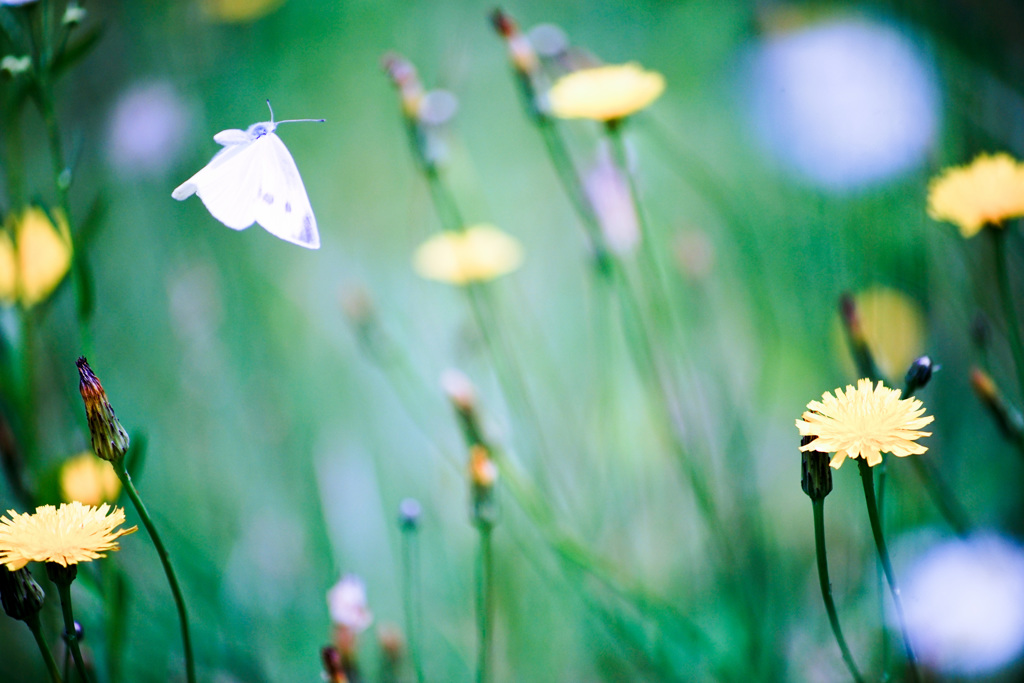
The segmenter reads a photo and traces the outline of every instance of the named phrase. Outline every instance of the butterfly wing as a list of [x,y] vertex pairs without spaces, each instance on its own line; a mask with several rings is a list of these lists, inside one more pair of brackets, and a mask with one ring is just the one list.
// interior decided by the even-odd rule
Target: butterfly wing
[[316,221],[304,186],[295,162],[284,144],[276,134],[271,132],[253,142],[262,166],[259,191],[254,205],[255,220],[270,233],[286,241],[311,249],[319,249],[320,243]]
[[172,197],[181,201],[194,194],[198,195],[206,207],[215,218],[232,229],[241,230],[251,226],[256,220],[257,199],[260,195],[261,179],[264,165],[259,157],[259,150],[256,146],[257,141],[229,145],[218,152],[208,164],[172,192]]

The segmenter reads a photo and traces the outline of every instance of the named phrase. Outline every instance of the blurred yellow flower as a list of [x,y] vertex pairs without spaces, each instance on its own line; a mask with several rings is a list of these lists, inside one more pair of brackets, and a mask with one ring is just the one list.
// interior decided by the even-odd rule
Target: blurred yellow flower
[[825,391],[821,401],[811,401],[807,406],[808,410],[796,422],[800,435],[818,437],[809,443],[800,447],[801,451],[835,452],[829,466],[838,469],[846,458],[864,458],[871,467],[882,462],[881,452],[888,452],[899,457],[927,452],[927,447],[916,443],[916,439],[932,433],[917,431],[933,421],[933,416],[924,416],[925,409],[918,399],[900,399],[901,391],[888,388],[879,381],[876,388],[869,379],[859,379],[856,387],[837,388],[834,395]]
[[227,23],[239,23],[256,20],[274,11],[282,4],[284,0],[203,0],[203,8],[207,16],[215,20]]
[[66,566],[105,557],[104,551],[118,550],[117,538],[135,532],[138,528],[115,529],[125,522],[124,509],[114,508],[108,516],[111,507],[105,504],[97,508],[73,502],[56,508],[51,505],[37,507],[34,514],[20,514],[8,509],[7,516],[0,517],[0,562],[13,571],[21,568],[31,561],[54,563]]
[[643,70],[636,62],[622,65],[609,65],[578,70],[559,78],[547,93],[551,113],[558,118],[582,118],[606,121],[621,119],[646,107],[659,97],[665,89],[665,79],[660,73]]
[[[872,287],[853,295],[861,330],[879,370],[886,377],[903,377],[913,361],[924,352],[926,329],[924,313],[916,301],[900,291],[885,287]],[[837,315],[833,331],[834,340],[847,374],[857,373],[855,363],[844,335],[842,322]]]
[[930,182],[928,197],[928,215],[934,219],[951,222],[958,226],[964,238],[970,238],[979,232],[986,224],[1001,227],[1005,220],[1024,215],[1024,166],[1004,152],[992,155],[982,154],[966,166],[948,168]]
[[54,209],[53,214],[58,223],[55,227],[44,211],[37,207],[30,207],[9,223],[8,231],[0,232],[0,302],[9,304],[19,300],[26,307],[30,307],[45,299],[57,286],[69,270],[72,254],[69,239],[69,228],[62,212]]
[[121,490],[121,484],[113,468],[90,451],[85,451],[67,460],[61,467],[60,476],[62,495],[65,501],[79,501],[86,505],[96,506],[116,500]]
[[521,265],[523,258],[522,247],[516,239],[489,224],[480,224],[468,227],[464,232],[445,231],[429,239],[416,250],[413,261],[414,269],[422,277],[458,285],[491,280],[515,270]]

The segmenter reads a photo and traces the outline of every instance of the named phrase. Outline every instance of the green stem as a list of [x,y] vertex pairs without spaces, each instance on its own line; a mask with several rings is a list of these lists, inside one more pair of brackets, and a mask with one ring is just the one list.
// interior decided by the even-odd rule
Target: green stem
[[996,254],[996,271],[999,293],[1015,367],[1021,397],[1024,397],[1024,348],[1021,341],[1020,325],[1014,301],[1009,273],[1009,263],[1010,255],[1006,245],[1008,237],[1008,231],[1004,228],[997,228],[991,227],[986,231],[993,236]]
[[820,587],[831,627],[845,663],[854,680],[858,683],[863,683],[863,679],[857,668],[841,630],[837,613],[832,594],[828,570],[824,524],[824,498],[812,499],[817,565]]
[[64,622],[66,641],[70,650],[77,669],[83,680],[92,683],[93,680],[85,666],[77,636],[71,601],[70,588],[71,583],[67,581],[55,581],[58,590]]
[[32,633],[45,663],[52,683],[63,683],[57,666],[50,649],[45,639],[42,635],[38,612],[25,617],[24,621]]
[[403,589],[403,598],[409,655],[415,674],[418,683],[424,683],[424,677],[418,638],[419,621],[418,616],[418,592],[419,578],[417,568],[416,538],[417,534],[415,528],[402,528],[402,550],[404,582]]
[[873,471],[864,458],[858,460],[872,533],[883,572],[889,586],[906,653],[910,680],[915,682],[919,680],[916,659],[908,636],[901,598],[885,542],[875,495]]
[[128,494],[159,555],[177,610],[182,637],[186,669],[186,675],[188,683],[196,683],[195,667],[186,608],[183,596],[174,570],[170,562],[169,555],[146,508],[137,491],[126,468],[123,459],[117,463],[112,463],[114,470],[121,482],[124,489]]
[[492,526],[488,523],[479,523],[478,527],[480,536],[480,546],[477,585],[478,659],[477,657],[476,683],[485,683],[490,677],[490,654],[493,637],[492,631],[493,615],[493,554],[491,538]]
[[72,222],[70,195],[71,174],[64,152],[59,124],[55,109],[51,83],[47,74],[42,72],[35,90],[35,99],[44,123],[49,143],[54,175],[54,182],[60,208],[68,225],[68,231],[63,236],[70,244],[72,255],[72,283],[75,294],[77,319],[83,355],[91,355],[92,341],[87,321],[91,313],[91,302],[89,301],[87,276],[82,256],[75,242],[74,232],[71,228]]

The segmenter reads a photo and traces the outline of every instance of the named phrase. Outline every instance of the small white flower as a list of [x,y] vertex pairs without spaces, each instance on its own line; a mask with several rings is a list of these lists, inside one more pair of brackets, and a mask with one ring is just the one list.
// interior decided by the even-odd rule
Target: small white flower
[[62,21],[63,25],[72,26],[80,24],[85,18],[87,14],[86,10],[76,3],[74,2],[68,5],[63,16]]
[[334,624],[348,628],[357,633],[364,631],[373,622],[373,617],[368,608],[364,582],[359,577],[353,574],[347,574],[327,592],[327,601],[331,619]]
[[9,55],[0,59],[0,71],[5,71],[11,74],[12,77],[17,76],[30,70],[32,65],[30,57],[26,56],[17,57]]

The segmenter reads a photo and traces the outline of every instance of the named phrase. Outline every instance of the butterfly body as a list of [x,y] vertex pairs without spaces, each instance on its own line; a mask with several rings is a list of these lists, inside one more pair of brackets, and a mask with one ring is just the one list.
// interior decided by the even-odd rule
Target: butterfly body
[[280,122],[271,121],[252,124],[247,130],[229,129],[216,134],[213,139],[223,147],[208,164],[172,192],[173,199],[183,200],[195,193],[215,218],[232,229],[244,230],[256,222],[278,238],[311,249],[318,249],[320,244],[316,221],[306,192],[294,160],[275,131]]

